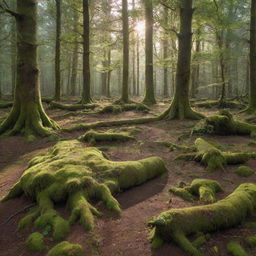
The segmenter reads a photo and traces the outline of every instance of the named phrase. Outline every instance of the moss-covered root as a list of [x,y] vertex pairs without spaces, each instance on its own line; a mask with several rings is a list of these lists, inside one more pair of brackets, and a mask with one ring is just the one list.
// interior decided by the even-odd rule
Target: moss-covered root
[[88,142],[92,145],[96,142],[100,142],[117,141],[124,142],[129,140],[133,140],[135,138],[126,133],[120,133],[108,131],[106,132],[99,132],[92,130],[90,130],[83,135],[79,137],[79,140],[84,142]]
[[[37,202],[37,208],[21,220],[19,224],[19,229],[24,228],[33,223],[37,229],[43,229],[50,226],[54,240],[63,240],[69,232],[70,225],[78,221],[88,230],[93,230],[94,215],[99,216],[100,212],[89,202],[97,200],[103,203],[107,209],[114,211],[118,214],[121,212],[119,204],[113,196],[113,194],[128,188],[139,185],[167,171],[162,159],[157,157],[153,157],[137,161],[115,162],[108,160],[103,153],[96,148],[90,147],[85,148],[84,144],[76,140],[69,141],[61,141],[51,148],[47,154],[34,158],[30,163],[29,167],[24,173],[17,184],[13,187],[4,200],[10,199],[24,194]],[[60,202],[66,202],[68,207],[71,211],[71,215],[68,221],[62,218],[54,208],[54,204]]]
[[254,248],[255,250],[256,246],[256,236],[248,236],[250,237],[246,237],[245,241],[246,243],[250,248]]
[[248,123],[235,120],[233,118],[232,114],[230,113],[226,110],[221,110],[218,115],[208,117],[196,124],[192,131],[194,133],[205,133],[209,134],[226,135],[249,135],[255,138],[256,134],[256,126]]
[[71,111],[83,110],[85,109],[92,110],[94,109],[99,105],[95,104],[65,104],[53,101],[51,101],[49,107],[53,109],[59,109]]
[[256,157],[256,153],[252,153],[244,152],[237,153],[223,152],[218,149],[214,146],[205,140],[201,138],[197,138],[195,142],[196,150],[197,148],[197,153],[182,154],[177,157],[176,156],[176,160],[193,160],[201,162],[202,164],[206,166],[206,170],[210,172],[220,169],[223,170],[227,164],[242,164],[246,162],[250,159],[255,159]]
[[63,241],[55,246],[50,250],[46,256],[83,256],[82,248],[81,245],[77,244],[73,244],[66,241]]
[[161,213],[156,219],[149,222],[149,226],[154,229],[153,241],[155,238],[167,241],[173,240],[185,251],[190,255],[195,256],[202,255],[200,251],[188,240],[187,236],[201,232],[206,233],[220,230],[221,229],[226,229],[238,225],[249,216],[252,215],[256,205],[256,184],[248,183],[240,185],[234,192],[224,199],[212,204],[179,209],[174,209]]
[[35,232],[36,233],[32,233],[27,239],[26,242],[26,246],[29,250],[37,252],[37,251],[41,251],[45,249],[46,247],[44,241],[44,237],[41,233]]
[[244,249],[239,242],[235,241],[230,241],[227,245],[227,250],[230,255],[235,256],[249,256],[249,255]]
[[184,188],[178,188],[171,186],[169,190],[172,193],[182,198],[187,201],[193,202],[195,198],[194,196],[198,196],[201,202],[210,203],[212,203],[216,201],[216,193],[220,192],[224,191],[223,190],[218,182],[214,180],[202,179],[196,179],[192,181],[191,185],[183,187]]

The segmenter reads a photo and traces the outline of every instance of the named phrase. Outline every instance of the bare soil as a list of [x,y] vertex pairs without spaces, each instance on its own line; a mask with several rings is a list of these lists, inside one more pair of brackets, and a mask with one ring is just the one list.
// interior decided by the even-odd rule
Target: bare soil
[[[135,141],[123,143],[106,143],[97,145],[109,155],[112,160],[122,161],[129,160],[136,160],[151,156],[159,156],[164,159],[168,168],[168,173],[166,177],[158,178],[124,192],[116,196],[123,210],[122,216],[118,219],[110,212],[104,211],[104,217],[96,219],[95,230],[91,233],[86,232],[78,225],[74,226],[67,240],[82,245],[87,256],[165,256],[169,255],[176,256],[187,256],[173,243],[169,243],[157,250],[151,250],[147,225],[148,221],[163,211],[173,208],[179,208],[193,205],[175,196],[171,196],[168,192],[169,185],[177,185],[180,181],[191,182],[194,178],[201,177],[219,180],[226,192],[219,194],[219,199],[224,197],[240,184],[246,182],[256,182],[256,174],[249,178],[242,178],[233,173],[236,166],[229,166],[226,172],[219,171],[212,173],[208,173],[198,163],[190,162],[176,162],[172,160],[179,152],[171,152],[165,147],[155,143],[160,140],[189,145],[193,143],[196,137],[191,137],[178,141],[179,136],[191,129],[195,122],[191,121],[176,121],[161,121],[149,124],[135,126],[142,128],[142,132],[138,133]],[[37,140],[32,143],[26,142],[24,138],[18,136],[0,139],[0,197],[4,196],[26,169],[28,161],[33,157],[45,151],[57,142],[50,141],[46,138]],[[39,253],[32,253],[27,250],[24,243],[31,230],[16,233],[17,222],[27,213],[21,210],[32,203],[29,199],[23,197],[0,204],[0,256],[36,256],[46,255],[46,251]],[[67,127],[77,123],[104,120],[122,119],[151,116],[161,112],[169,105],[162,103],[153,108],[153,113],[145,114],[133,112],[128,112],[115,115],[111,114],[87,114],[81,111],[72,113],[61,110],[47,110],[48,114],[63,127]],[[236,239],[242,242],[245,237],[251,234],[256,234],[256,230],[251,229],[240,226],[235,228],[213,234],[204,248],[205,255],[227,255],[226,244],[232,239]],[[252,140],[248,137],[232,136],[205,136],[210,140],[222,145],[225,149],[233,151],[242,150],[256,150],[247,144]],[[75,132],[59,135],[63,138],[68,139],[77,138],[83,132]],[[58,208],[64,216],[69,214],[61,204]],[[256,170],[256,160],[251,160],[247,164]],[[212,249],[216,245],[222,254],[214,253]],[[0,110],[0,119],[6,114],[8,110]],[[54,242],[47,238],[47,244],[50,249]],[[206,114],[216,113],[216,111],[207,112],[201,109]],[[256,255],[256,253],[246,248],[252,255]]]

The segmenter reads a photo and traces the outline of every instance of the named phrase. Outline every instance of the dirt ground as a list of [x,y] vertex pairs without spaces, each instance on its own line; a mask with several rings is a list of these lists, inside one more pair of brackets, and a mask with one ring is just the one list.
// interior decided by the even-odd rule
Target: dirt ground
[[[192,144],[196,137],[191,137],[178,141],[179,136],[192,128],[195,122],[191,121],[161,121],[144,125],[135,125],[142,129],[134,141],[122,143],[106,143],[97,145],[109,155],[112,160],[136,160],[151,156],[159,156],[163,158],[168,168],[168,176],[152,180],[142,185],[126,191],[116,196],[123,210],[122,216],[118,218],[114,217],[111,212],[104,211],[104,217],[95,220],[95,230],[90,233],[83,230],[79,225],[75,225],[67,239],[68,241],[81,244],[87,256],[173,256],[186,256],[174,243],[169,243],[157,250],[151,250],[147,225],[148,221],[163,211],[173,208],[178,208],[193,205],[175,196],[171,196],[168,192],[169,185],[176,185],[181,181],[189,182],[198,177],[214,179],[218,180],[226,191],[218,195],[219,199],[225,197],[238,185],[245,182],[256,182],[256,174],[249,178],[242,178],[233,173],[236,166],[228,166],[226,172],[217,171],[213,173],[207,173],[200,164],[192,162],[177,162],[172,160],[179,152],[171,152],[165,147],[154,142],[161,140],[188,145]],[[22,174],[31,158],[45,151],[57,142],[50,141],[46,138],[35,141],[31,143],[27,143],[24,138],[17,136],[0,140],[0,197],[4,196]],[[23,209],[32,203],[28,199],[23,197],[0,204],[0,256],[36,256],[45,255],[46,251],[39,253],[31,253],[25,247],[24,243],[31,229],[20,233],[16,232],[18,221],[27,213]],[[115,115],[111,114],[87,114],[83,112],[70,112],[59,110],[47,110],[48,114],[63,127],[67,127],[77,123],[103,120],[122,119],[151,116],[161,112],[167,107],[168,103],[161,103],[153,108],[152,113],[147,114],[128,112]],[[226,244],[232,239],[236,239],[242,242],[245,237],[251,234],[256,234],[256,230],[245,228],[241,226],[213,234],[204,248],[205,255],[227,255]],[[252,138],[236,136],[208,136],[208,139],[222,145],[227,150],[234,151],[244,149],[251,151],[256,149],[248,145]],[[61,138],[71,139],[79,136],[83,132],[61,133]],[[256,160],[250,160],[247,164],[256,170]],[[64,215],[69,214],[61,204],[58,208]],[[7,114],[8,110],[0,110],[0,119]],[[55,243],[48,238],[47,244],[50,249]],[[221,254],[213,253],[212,248],[217,246]],[[203,108],[199,110],[207,114],[216,112],[215,110],[206,112]],[[253,256],[256,252],[245,247]]]

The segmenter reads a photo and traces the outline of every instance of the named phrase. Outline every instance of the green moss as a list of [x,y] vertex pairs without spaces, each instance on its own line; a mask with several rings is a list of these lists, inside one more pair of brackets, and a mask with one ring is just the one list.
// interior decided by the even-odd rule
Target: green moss
[[179,209],[174,209],[161,213],[156,219],[149,222],[149,226],[155,229],[155,235],[166,241],[173,240],[185,251],[194,256],[202,255],[200,251],[188,240],[187,236],[201,232],[206,233],[228,228],[238,225],[242,222],[249,216],[253,214],[254,209],[256,206],[256,184],[245,183],[240,185],[233,193],[224,199],[212,204]]
[[109,113],[111,113],[116,114],[127,111],[135,111],[139,112],[148,113],[150,110],[147,106],[141,103],[137,103],[133,102],[132,103],[122,104],[114,104],[106,106],[98,112],[102,114]]
[[82,256],[83,254],[81,245],[77,244],[73,244],[66,241],[63,241],[55,246],[48,252],[47,256]]
[[236,174],[241,177],[248,177],[254,174],[254,172],[250,167],[246,166],[242,166],[238,167],[235,171]]
[[88,142],[93,145],[96,142],[100,142],[117,141],[124,142],[129,140],[133,140],[135,138],[126,133],[119,133],[107,131],[108,132],[99,132],[92,130],[90,130],[83,135],[79,137],[79,140],[84,142]]
[[249,228],[256,228],[256,222],[245,222],[243,226]]
[[249,254],[247,254],[247,253],[240,244],[240,243],[236,241],[232,241],[227,244],[227,249],[228,253],[232,255],[233,256],[249,256]]
[[[28,226],[33,223],[36,228],[40,229],[51,228],[53,240],[63,240],[67,235],[71,225],[78,221],[88,230],[92,230],[94,225],[94,216],[99,216],[102,214],[89,202],[103,202],[107,209],[115,211],[119,216],[121,212],[120,205],[113,195],[121,191],[141,184],[166,172],[167,170],[162,159],[158,157],[153,157],[137,161],[118,162],[114,162],[106,158],[105,154],[96,148],[92,147],[85,147],[84,144],[76,140],[59,142],[44,155],[36,157],[31,161],[28,169],[24,172],[19,181],[8,194],[5,199],[9,199],[22,194],[36,201],[38,207],[31,213],[22,219],[19,224],[20,229]],[[68,221],[61,217],[60,215],[54,208],[55,203],[66,203],[71,213]]]
[[205,235],[201,235],[197,237],[192,243],[194,247],[199,248],[204,245],[207,241],[207,237]]
[[182,198],[182,199],[186,201],[193,202],[194,200],[193,195],[190,193],[189,192],[187,189],[183,188],[177,188],[173,186],[170,186],[169,191],[170,192],[175,195]]
[[27,248],[32,251],[41,251],[45,249],[46,247],[44,242],[44,238],[42,234],[37,232],[36,232],[34,233],[33,233],[27,238],[26,243]]
[[256,236],[248,236],[250,237],[246,237],[245,241],[247,245],[251,248],[256,248]]

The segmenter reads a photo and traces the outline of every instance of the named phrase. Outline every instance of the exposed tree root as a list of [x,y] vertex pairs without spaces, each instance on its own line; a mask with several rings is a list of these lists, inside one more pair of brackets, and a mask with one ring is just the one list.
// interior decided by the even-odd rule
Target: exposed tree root
[[188,236],[200,232],[204,233],[217,231],[221,229],[226,229],[238,225],[248,217],[253,214],[256,206],[256,185],[247,183],[241,185],[230,195],[224,199],[212,204],[187,208],[178,209],[174,209],[161,213],[156,219],[149,222],[149,226],[153,229],[153,244],[155,240],[161,240],[168,241],[172,240],[178,244],[184,251],[193,256],[200,256],[204,254],[189,241]]
[[226,135],[249,135],[255,138],[256,134],[256,126],[248,123],[234,120],[232,114],[230,113],[226,110],[219,111],[219,115],[211,116],[208,117],[198,123],[194,128],[192,132],[193,133],[205,133],[209,134]]
[[[17,184],[15,184],[8,194],[3,200],[8,200],[24,194],[37,202],[38,207],[31,213],[22,219],[19,223],[19,229],[27,227],[33,223],[36,228],[42,229],[49,225],[53,231],[53,240],[63,240],[69,232],[70,225],[78,221],[88,230],[92,230],[94,225],[94,215],[99,216],[102,214],[90,203],[93,198],[104,203],[108,209],[120,214],[121,210],[118,202],[112,195],[128,188],[139,185],[167,171],[162,159],[157,157],[152,157],[138,161],[118,162],[109,161],[104,154],[96,148],[91,147],[87,148],[80,142],[75,140],[58,142],[55,146],[51,148],[47,154],[34,158],[30,163],[29,167],[24,173]],[[59,202],[66,202],[71,212],[70,217],[68,221],[62,218],[54,208],[54,204]]]
[[50,103],[50,108],[56,108],[64,110],[73,111],[86,109],[90,109],[92,110],[94,109],[99,105],[95,104],[63,104],[58,102],[52,101]]
[[235,241],[230,241],[227,245],[227,250],[230,255],[235,256],[249,256],[249,255],[244,249],[239,242]]
[[176,160],[191,160],[200,162],[204,165],[206,166],[206,170],[210,172],[211,172],[217,169],[221,169],[224,170],[225,165],[230,164],[242,164],[246,162],[250,159],[255,159],[256,157],[256,153],[252,153],[244,152],[237,153],[223,152],[218,149],[214,146],[201,138],[197,138],[195,142],[195,145],[197,149],[197,153],[192,153],[182,154],[177,157],[176,156]]
[[77,244],[72,244],[66,241],[63,241],[55,246],[50,250],[46,256],[80,256],[84,255],[82,251],[82,249],[81,245]]
[[150,110],[147,106],[141,103],[140,103],[130,102],[132,103],[122,104],[114,104],[106,106],[98,112],[102,114],[107,113],[112,113],[116,114],[127,111],[135,111],[139,112],[148,113]]
[[169,191],[175,195],[178,196],[187,201],[193,202],[194,200],[194,196],[198,196],[200,201],[208,203],[212,203],[216,201],[215,193],[222,192],[223,190],[221,186],[218,182],[214,180],[202,179],[196,179],[192,181],[191,185],[177,188],[172,186],[170,187]]
[[17,102],[13,107],[8,117],[4,120],[0,126],[0,134],[4,136],[12,136],[18,134],[24,134],[29,140],[33,140],[37,135],[44,137],[45,136],[51,136],[54,132],[54,130],[58,130],[59,128],[57,124],[47,116],[43,108],[41,103],[37,103],[20,105]]
[[126,133],[119,133],[110,131],[104,132],[99,132],[92,130],[90,130],[83,135],[79,137],[79,140],[84,142],[88,142],[92,145],[98,142],[117,141],[124,142],[129,140],[133,140],[135,138]]
[[[208,108],[218,108],[220,107],[219,102],[219,100],[206,100],[204,101],[194,102],[193,105],[197,107]],[[245,106],[246,105],[238,101],[224,101],[221,107],[223,108],[240,109],[244,108]]]

